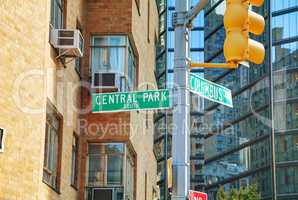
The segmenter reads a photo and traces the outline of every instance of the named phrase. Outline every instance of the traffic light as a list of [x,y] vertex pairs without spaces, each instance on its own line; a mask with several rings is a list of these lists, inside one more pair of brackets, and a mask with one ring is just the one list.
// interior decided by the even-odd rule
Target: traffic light
[[252,33],[256,35],[261,35],[264,31],[265,26],[265,22],[264,17],[254,12],[249,9],[250,5],[255,6],[262,6],[264,0],[226,0],[226,10],[224,16],[224,25],[226,32],[226,38],[224,44],[224,55],[226,59],[227,63],[234,63],[238,64],[243,61],[248,61],[252,62],[256,64],[260,64],[263,62],[265,55],[265,50],[264,45],[260,43],[249,38],[249,33]]

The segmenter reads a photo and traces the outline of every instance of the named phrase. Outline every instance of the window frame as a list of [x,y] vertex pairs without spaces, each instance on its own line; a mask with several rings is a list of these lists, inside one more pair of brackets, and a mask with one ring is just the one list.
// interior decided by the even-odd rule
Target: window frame
[[75,189],[77,190],[78,188],[78,184],[79,162],[79,137],[74,131],[73,136],[72,150],[71,165],[71,186]]
[[[87,176],[87,182],[86,182],[88,187],[123,187],[125,182],[124,172],[126,159],[125,157],[126,153],[126,143],[120,142],[110,142],[94,143],[90,142],[92,143],[88,143],[88,149],[87,170],[86,172]],[[94,184],[95,183],[90,182],[89,178],[90,160],[90,155],[96,156],[100,156],[105,162],[104,163],[104,169],[103,174],[102,174],[104,178],[103,183],[98,183],[98,185]],[[114,156],[121,157],[122,161],[122,170],[120,180],[121,178],[121,183],[119,184],[109,184],[108,179],[108,172],[109,166],[108,159],[109,161],[109,156]],[[93,145],[94,146],[107,146],[112,144],[119,144],[123,145],[123,152],[109,153],[102,153],[90,154],[90,152],[89,147]],[[92,185],[89,184],[92,183]]]
[[[128,168],[127,169],[128,162],[132,167],[133,179],[131,183],[133,184],[131,189],[134,190],[130,193],[130,197],[134,198],[132,200],[136,200],[137,176],[137,155],[130,142],[110,142],[106,141],[108,142],[88,142],[87,146],[88,148],[87,152],[86,167],[86,186],[92,188],[96,188],[107,187],[105,188],[121,187],[126,193],[128,182],[131,180],[127,180],[126,176]],[[119,152],[115,153],[111,153],[111,155],[119,154],[120,155],[121,153],[122,159],[122,167],[121,178],[122,180],[121,185],[110,185],[106,183],[105,184],[107,185],[95,185],[91,182],[89,181],[90,157],[90,148],[89,150],[90,145],[108,145],[111,144],[121,144],[123,145],[123,149],[122,153]],[[92,154],[94,155],[106,155],[106,152],[102,153],[104,154],[98,153]],[[104,170],[105,168],[105,170],[109,167],[105,165],[108,163],[103,163],[105,164]],[[107,174],[107,171],[103,172]]]
[[[59,113],[55,106],[48,99],[47,103],[46,116],[45,138],[44,155],[43,170],[43,174],[42,181],[60,195],[61,175],[61,171],[62,151],[62,145],[63,125],[63,117],[61,113]],[[49,176],[53,176],[52,175],[51,169],[49,169],[48,157],[46,156],[52,156],[49,149],[49,138],[51,141],[51,133],[48,133],[49,128],[48,119],[48,115],[51,115],[51,117],[55,117],[57,120],[59,124],[59,126],[56,135],[57,133],[57,144],[54,144],[54,148],[57,147],[56,152],[56,167],[55,172],[56,170],[55,179],[55,185],[51,185],[53,184],[45,178],[45,174],[46,172]],[[49,131],[52,132],[52,129]]]
[[[66,27],[67,5],[67,0],[61,0],[61,4],[60,5],[59,0],[51,0],[50,5],[51,10],[50,11],[50,27],[56,29],[62,29]],[[56,5],[61,13],[61,19],[59,19],[60,23],[61,23],[60,27],[56,27],[55,20],[57,16],[55,12],[56,7],[54,6]]]
[[[75,70],[77,73],[80,79],[82,79],[82,74],[81,76],[82,70],[82,66],[83,58],[81,57],[77,57],[75,60]],[[76,22],[76,29],[78,29],[83,36],[83,30],[79,19],[77,19]],[[83,50],[84,52],[84,47]]]
[[[120,75],[120,79],[125,78],[125,83],[127,83],[128,92],[129,91],[131,91],[137,88],[138,80],[138,65],[137,58],[133,44],[130,37],[128,35],[124,34],[113,34],[103,35],[98,34],[94,35],[91,35],[90,42],[90,58],[89,56],[90,64],[90,75],[92,88],[98,88],[102,89],[105,87],[99,87],[95,86],[93,81],[93,77],[95,73],[116,73],[114,74]],[[116,48],[123,48],[124,52],[124,55],[123,68],[120,68],[120,71],[117,71],[111,68],[110,70],[99,69],[95,69],[94,70],[95,66],[92,61],[96,59],[97,58],[93,58],[93,51],[97,48],[109,48],[107,49]],[[123,44],[110,44],[110,38],[113,37],[123,37],[125,40]],[[134,71],[133,76],[134,80],[130,82],[130,64],[129,62],[130,56],[132,61],[134,69],[132,70]],[[103,38],[107,40],[107,44],[99,44],[95,45],[95,40],[99,38]],[[108,64],[106,65],[110,65],[110,54],[111,54],[110,50],[108,50],[105,55],[108,59]]]

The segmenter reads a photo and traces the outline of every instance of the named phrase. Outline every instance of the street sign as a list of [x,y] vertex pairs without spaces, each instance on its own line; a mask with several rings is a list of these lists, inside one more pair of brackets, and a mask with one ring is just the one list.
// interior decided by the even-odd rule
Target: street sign
[[202,192],[193,191],[189,191],[189,200],[207,200],[207,194]]
[[169,90],[165,89],[166,90],[150,90],[146,91],[126,92],[104,93],[92,94],[92,113],[119,112],[137,110],[147,110],[166,109],[170,107]]
[[207,80],[198,76],[194,74],[190,73],[189,83],[190,91],[211,101],[219,103],[227,106],[232,108],[233,107],[231,90],[220,85]]

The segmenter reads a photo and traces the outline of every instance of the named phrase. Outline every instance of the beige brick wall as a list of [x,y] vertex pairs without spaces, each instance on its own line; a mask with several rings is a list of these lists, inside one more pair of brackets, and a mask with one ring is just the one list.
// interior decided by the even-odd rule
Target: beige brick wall
[[[5,128],[7,134],[4,153],[0,153],[0,200],[74,200],[78,198],[78,192],[70,186],[71,162],[71,154],[73,131],[77,131],[77,121],[78,115],[72,107],[79,101],[77,92],[70,91],[80,81],[74,69],[74,61],[70,61],[65,68],[55,58],[56,54],[49,42],[50,0],[1,0],[0,9],[0,95],[0,127]],[[138,125],[132,129],[130,138],[137,154],[137,193],[136,200],[151,200],[153,188],[156,182],[156,162],[153,152],[153,127],[152,123],[153,119],[152,111],[148,113],[149,123],[149,128],[145,127],[146,112],[133,112],[131,116],[131,123]],[[155,64],[155,35],[158,30],[157,9],[154,1],[150,0],[150,44],[147,40],[147,13],[147,0],[141,0],[140,15],[138,14],[134,0],[129,0],[132,4],[132,27],[127,29],[132,33],[139,56],[139,90],[145,89],[148,82],[150,89],[155,88],[154,68]],[[60,195],[58,194],[42,182],[45,132],[45,110],[47,98],[51,101],[62,115],[64,120],[63,125],[62,163]],[[78,19],[84,29],[84,9],[87,8],[84,0],[67,0],[67,28],[76,28],[76,23]],[[147,198],[145,198],[145,172],[148,176],[147,189]]]
[[[1,95],[0,106],[0,126],[5,128],[7,132],[5,147],[5,152],[0,154],[0,199],[6,200],[23,199],[29,200],[34,199],[39,199],[39,189],[41,181],[42,154],[43,148],[44,118],[44,114],[27,114],[20,110],[13,99],[13,95],[16,95],[18,91],[14,89],[14,83],[23,73],[33,69],[44,69],[45,33],[44,29],[46,16],[46,5],[45,1],[34,0],[30,1],[9,0],[1,1],[0,8],[0,41],[1,45],[0,52],[0,66],[1,70],[0,77],[0,91]],[[26,78],[22,82],[19,92],[18,100],[21,100],[22,107],[44,108],[44,86],[43,79],[39,76],[34,76],[30,79]]]

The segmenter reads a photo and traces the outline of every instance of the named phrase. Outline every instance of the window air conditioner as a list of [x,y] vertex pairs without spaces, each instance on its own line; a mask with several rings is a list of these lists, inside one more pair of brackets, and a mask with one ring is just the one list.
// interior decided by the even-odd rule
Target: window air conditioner
[[107,200],[113,200],[113,189],[107,188],[93,188],[92,193],[92,200],[98,200],[102,199]]
[[126,84],[126,80],[124,76],[121,76],[121,74],[115,73],[93,73],[92,80],[92,84],[93,88],[108,89],[116,89],[119,91],[125,91]]
[[51,32],[51,44],[56,48],[60,50],[60,54],[67,57],[82,57],[83,55],[83,49],[84,41],[82,36],[79,30],[59,29],[52,29]]

